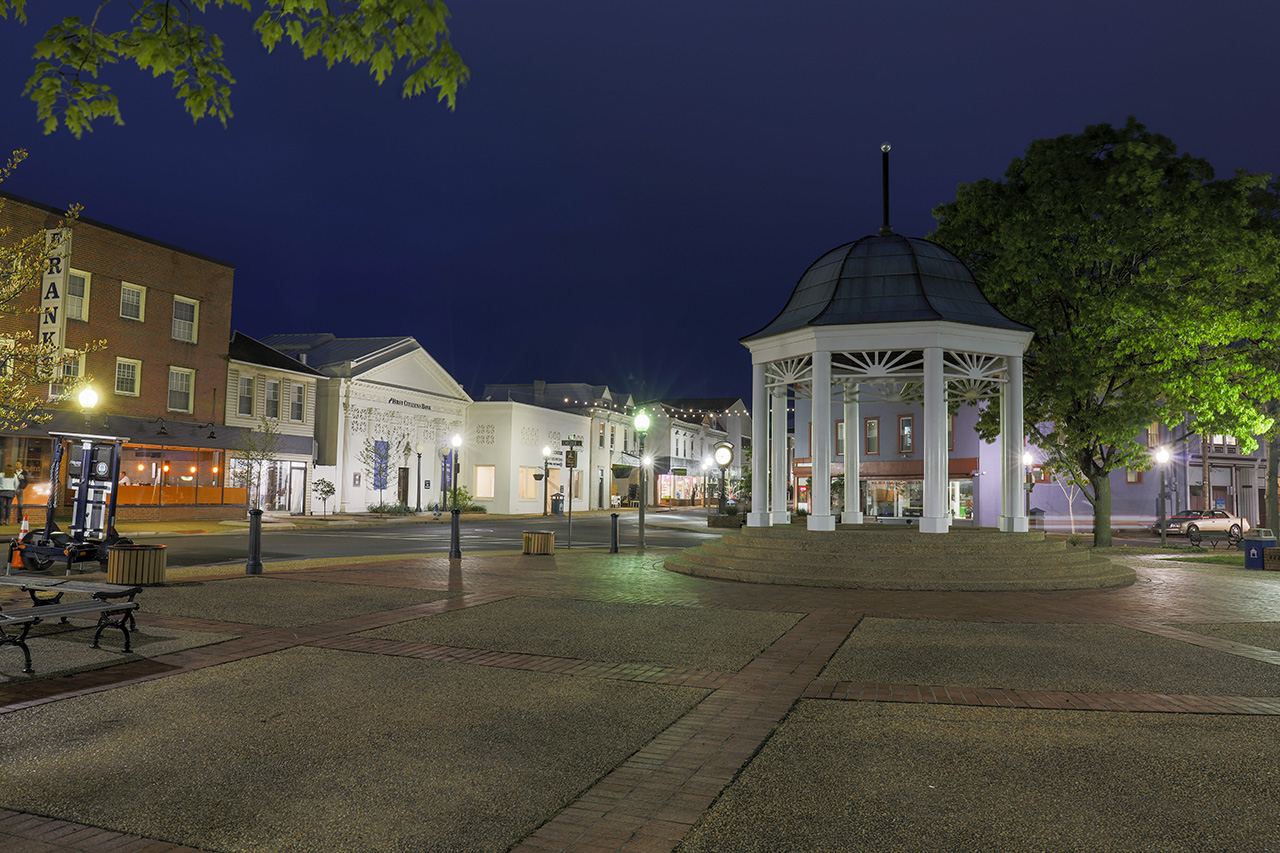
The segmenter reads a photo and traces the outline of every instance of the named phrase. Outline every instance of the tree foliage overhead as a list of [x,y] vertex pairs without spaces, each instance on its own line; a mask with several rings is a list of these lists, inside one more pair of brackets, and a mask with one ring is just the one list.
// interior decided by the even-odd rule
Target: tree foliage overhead
[[[1038,140],[1010,165],[1002,182],[988,179],[960,186],[956,200],[934,209],[939,226],[932,237],[970,265],[988,298],[1009,316],[1034,328],[1034,336],[1025,360],[1025,420],[1048,465],[1081,483],[1094,507],[1096,544],[1110,544],[1109,472],[1150,467],[1149,449],[1140,438],[1153,421],[1175,426],[1190,417],[1196,430],[1239,435],[1246,449],[1270,424],[1255,400],[1276,384],[1259,369],[1252,349],[1257,342],[1275,341],[1275,235],[1257,227],[1257,195],[1267,176],[1239,174],[1219,181],[1207,161],[1178,153],[1173,143],[1130,118],[1125,126],[1095,125],[1078,134]],[[979,427],[988,436],[998,433],[998,411],[984,412]]]
[[[379,85],[402,68],[406,73],[401,87],[404,98],[415,97],[433,89],[453,109],[459,87],[466,83],[470,72],[453,47],[447,25],[449,12],[442,0],[134,0],[130,3],[101,0],[89,21],[73,15],[52,26],[35,45],[36,65],[24,91],[35,103],[46,134],[64,125],[78,139],[97,119],[108,118],[123,124],[117,97],[108,85],[97,81],[108,67],[125,61],[156,77],[169,76],[179,102],[195,120],[212,115],[225,125],[231,115],[230,92],[235,81],[223,58],[224,38],[200,24],[209,8],[233,8],[257,14],[251,29],[269,53],[284,39],[299,49],[305,58],[321,56],[330,68],[340,62],[367,68]],[[26,0],[0,0],[0,17],[26,24]]]

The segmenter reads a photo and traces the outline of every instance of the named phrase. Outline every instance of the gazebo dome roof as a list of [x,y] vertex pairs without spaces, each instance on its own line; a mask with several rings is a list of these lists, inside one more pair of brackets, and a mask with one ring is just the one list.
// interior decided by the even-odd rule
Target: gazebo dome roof
[[933,321],[946,321],[1028,332],[1029,328],[1001,314],[983,295],[967,266],[955,255],[931,241],[889,233],[868,236],[830,250],[813,263],[801,277],[784,309],[767,326],[742,340],[749,341],[808,326],[821,326]]

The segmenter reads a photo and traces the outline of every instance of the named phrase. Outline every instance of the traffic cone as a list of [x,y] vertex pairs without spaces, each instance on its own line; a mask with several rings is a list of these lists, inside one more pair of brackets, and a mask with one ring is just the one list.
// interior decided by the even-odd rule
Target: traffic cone
[[22,560],[22,552],[12,542],[10,547],[11,553],[11,560],[9,566],[11,568],[21,569],[25,567]]
[[24,515],[21,521],[19,538],[21,539],[26,537],[30,530],[28,517]]

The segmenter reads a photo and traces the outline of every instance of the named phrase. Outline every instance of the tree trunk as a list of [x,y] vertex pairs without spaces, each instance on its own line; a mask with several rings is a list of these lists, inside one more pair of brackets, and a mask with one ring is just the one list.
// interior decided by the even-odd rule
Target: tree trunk
[[1112,501],[1109,476],[1107,472],[1103,472],[1096,474],[1090,474],[1088,478],[1093,491],[1093,497],[1092,501],[1094,521],[1094,547],[1110,547],[1112,543],[1111,513]]
[[1208,510],[1212,508],[1211,468],[1209,454],[1212,444],[1212,436],[1206,433],[1201,435],[1202,472],[1201,509]]

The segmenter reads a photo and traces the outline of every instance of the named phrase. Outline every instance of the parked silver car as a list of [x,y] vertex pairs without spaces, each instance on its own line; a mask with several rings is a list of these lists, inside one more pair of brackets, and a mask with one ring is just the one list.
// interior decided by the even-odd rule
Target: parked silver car
[[[1196,537],[1202,532],[1224,532],[1236,540],[1250,529],[1249,521],[1242,517],[1234,516],[1223,510],[1185,510],[1166,520],[1166,530],[1168,534],[1185,534],[1192,538]],[[1158,520],[1151,528],[1153,532],[1159,533],[1160,528]]]

